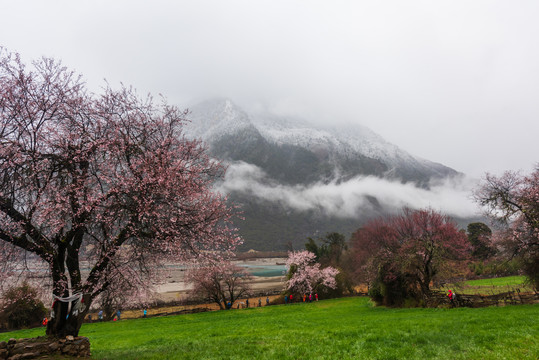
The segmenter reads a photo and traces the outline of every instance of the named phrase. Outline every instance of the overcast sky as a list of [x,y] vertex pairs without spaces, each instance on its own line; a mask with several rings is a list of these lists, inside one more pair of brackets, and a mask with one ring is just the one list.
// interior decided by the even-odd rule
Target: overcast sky
[[357,122],[369,127],[393,143],[414,154],[449,166],[476,177],[488,172],[498,173],[507,169],[530,171],[539,160],[539,1],[380,1],[246,0],[138,1],[130,0],[84,1],[0,0],[0,45],[19,53],[27,60],[44,55],[61,59],[65,65],[83,74],[90,87],[95,90],[106,78],[113,86],[121,82],[135,87],[142,93],[161,93],[172,103],[182,107],[210,96],[228,97],[246,109],[266,107],[278,113],[299,116],[318,122]]

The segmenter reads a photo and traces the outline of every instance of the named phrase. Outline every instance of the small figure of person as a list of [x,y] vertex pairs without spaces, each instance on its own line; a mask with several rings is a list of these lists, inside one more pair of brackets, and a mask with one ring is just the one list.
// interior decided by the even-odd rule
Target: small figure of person
[[143,318],[146,318],[147,316],[147,311],[146,307],[143,311]]
[[312,302],[312,293],[310,293],[309,296],[309,302]]
[[289,303],[288,302],[288,297],[286,294],[284,300],[285,300],[285,304]]
[[249,308],[249,299],[247,299],[246,302],[246,307]]
[[448,297],[452,306],[454,306],[455,305],[454,300],[454,295],[453,293],[449,288],[448,293]]
[[304,294],[303,297],[303,302],[306,302],[306,294]]
[[266,306],[269,305],[270,301],[268,296],[266,299]]
[[121,320],[121,312],[119,309],[116,314],[117,315],[117,319],[118,321]]
[[92,320],[92,315],[90,314],[89,313],[88,318],[88,319],[91,324]]
[[42,322],[42,326],[45,326],[46,327],[48,323],[48,319],[46,318],[47,317],[43,318]]
[[315,300],[318,301],[318,295],[319,294],[315,293]]
[[103,321],[103,312],[101,309],[98,314],[98,319],[99,321]]
[[289,302],[292,303],[293,297],[292,293],[289,297]]

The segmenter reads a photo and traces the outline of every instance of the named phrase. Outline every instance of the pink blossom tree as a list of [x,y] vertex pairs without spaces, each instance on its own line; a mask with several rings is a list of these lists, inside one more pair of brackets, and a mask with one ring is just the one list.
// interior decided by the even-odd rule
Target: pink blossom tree
[[318,292],[325,287],[335,289],[337,285],[335,278],[340,271],[330,266],[322,268],[320,264],[316,262],[316,255],[308,251],[297,251],[295,252],[289,252],[286,266],[290,277],[286,283],[286,289],[291,292],[297,294],[306,294]]
[[399,253],[402,268],[410,275],[419,286],[422,294],[426,296],[430,290],[430,284],[442,267],[447,265],[448,260],[468,258],[471,249],[465,232],[459,230],[458,226],[451,218],[432,209],[424,209],[418,210],[404,209],[403,214],[393,219],[397,231],[400,244]]
[[423,297],[429,296],[430,284],[436,277],[449,260],[466,258],[469,254],[470,249],[466,234],[458,229],[457,224],[447,216],[431,209],[414,210],[404,209],[402,214],[385,218],[373,219],[352,235],[351,243],[352,251],[360,268],[359,272],[367,282],[372,283],[379,280],[386,284],[395,283],[406,283],[406,285],[418,290]]
[[387,264],[389,274],[394,274],[398,272],[399,261],[394,261],[393,257],[398,251],[400,244],[398,238],[398,234],[390,219],[381,217],[371,220],[351,235],[350,243],[350,256],[354,265],[353,273],[358,283],[365,283],[370,287],[378,276],[380,268],[380,264]]
[[524,176],[515,172],[507,172],[499,177],[487,174],[481,186],[474,195],[476,200],[485,210],[487,214],[505,227],[504,246],[511,254],[522,261],[523,268],[528,278],[535,288],[539,290],[539,164],[531,174]]
[[[55,336],[77,335],[83,319],[94,299],[111,285],[112,277],[125,271],[127,262],[134,273],[124,278],[144,284],[141,276],[155,268],[154,263],[167,259],[184,260],[233,249],[240,241],[231,222],[235,210],[226,204],[226,198],[211,191],[214,181],[222,177],[225,170],[221,164],[209,158],[203,145],[198,141],[187,140],[181,135],[186,113],[163,102],[157,105],[151,98],[140,98],[131,87],[114,90],[108,86],[100,96],[88,93],[82,80],[55,60],[42,58],[28,70],[17,55],[0,49],[0,239],[38,257],[49,266],[55,300],[52,308],[54,316],[48,324],[47,334]],[[89,269],[83,273],[81,265]]]
[[6,288],[12,286],[23,271],[24,269],[24,251],[17,247],[9,243],[0,241],[0,298],[2,297]]
[[235,265],[228,261],[221,261],[221,262],[196,265],[188,270],[186,276],[186,282],[194,285],[191,291],[194,297],[205,299],[209,299],[213,302],[219,305],[221,310],[227,309],[228,301],[232,306],[235,301],[243,296],[248,295],[250,291],[250,283],[253,277],[243,268]]

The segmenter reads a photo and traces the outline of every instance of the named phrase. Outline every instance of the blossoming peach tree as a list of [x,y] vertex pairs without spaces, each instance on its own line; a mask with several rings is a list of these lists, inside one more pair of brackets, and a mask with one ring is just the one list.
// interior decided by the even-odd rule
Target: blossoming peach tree
[[81,78],[55,60],[44,58],[27,67],[17,55],[0,48],[0,240],[22,249],[48,265],[54,298],[47,334],[55,336],[76,335],[93,300],[120,276],[144,287],[148,275],[166,259],[181,260],[233,249],[240,241],[231,222],[235,212],[223,196],[212,191],[213,182],[223,176],[225,167],[207,156],[204,147],[199,141],[186,139],[182,134],[186,113],[163,102],[156,105],[151,97],[141,99],[132,88],[111,89],[108,84],[101,95],[89,94]]
[[465,233],[459,230],[458,226],[450,217],[432,209],[424,209],[416,210],[405,208],[402,213],[391,216],[372,219],[352,235],[351,242],[352,256],[357,267],[357,277],[371,286],[376,283],[383,283],[387,293],[393,293],[392,297],[387,295],[385,301],[402,301],[404,296],[414,295],[426,298],[430,295],[430,284],[440,278],[443,269],[447,267],[450,260],[466,259],[470,252],[470,246]]
[[288,258],[286,262],[286,266],[288,270],[289,278],[286,284],[286,289],[295,294],[306,294],[315,293],[319,291],[324,287],[335,289],[337,285],[335,278],[340,271],[330,266],[322,268],[320,264],[315,262],[316,256],[314,253],[307,251],[296,251],[288,253]]
[[487,174],[474,195],[476,200],[491,218],[496,220],[503,225],[506,231],[502,231],[503,247],[520,260],[522,268],[528,279],[535,289],[539,289],[539,163],[530,174],[525,175],[515,172],[508,171],[500,176]]
[[186,282],[193,285],[191,292],[195,298],[206,299],[219,305],[221,310],[230,309],[227,304],[233,305],[238,299],[249,295],[251,288],[250,284],[252,280],[252,277],[245,268],[236,265],[228,261],[225,260],[217,262],[211,261],[196,264],[186,271]]

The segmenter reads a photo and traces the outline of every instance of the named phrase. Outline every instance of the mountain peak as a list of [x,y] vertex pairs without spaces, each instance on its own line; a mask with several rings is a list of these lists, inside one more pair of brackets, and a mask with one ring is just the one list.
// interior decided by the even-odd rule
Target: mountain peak
[[[257,166],[280,161],[291,162],[294,156],[311,162],[311,171],[320,171],[318,181],[327,181],[330,174],[342,174],[346,178],[364,175],[374,175],[425,184],[432,178],[440,178],[457,175],[456,171],[442,165],[418,158],[386,140],[367,127],[357,124],[320,126],[298,118],[274,115],[268,112],[248,114],[228,98],[219,98],[206,101],[197,105],[192,108],[192,121],[186,129],[191,136],[201,138],[211,146],[219,142],[219,149],[227,148],[226,154],[231,154],[230,149],[240,145],[241,141],[252,144],[254,135],[257,139],[259,145],[263,144],[268,153],[262,154],[262,149],[256,150],[265,161],[259,159]],[[253,153],[242,155],[235,151],[233,160],[247,161],[253,159]],[[289,153],[284,159],[268,160],[271,156],[284,151]],[[304,175],[299,178],[316,179],[314,174]],[[225,145],[227,136],[233,144]],[[279,148],[271,150],[267,146],[273,146]],[[302,164],[297,164],[299,170]]]
[[245,128],[252,126],[249,116],[238,106],[229,99],[225,98],[214,98],[198,104],[192,107],[189,117],[190,122],[185,127],[186,133],[189,137],[200,138],[206,141],[210,141],[228,134],[231,134]]

